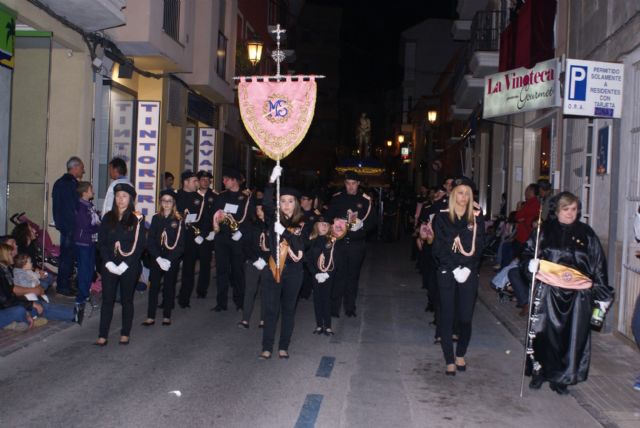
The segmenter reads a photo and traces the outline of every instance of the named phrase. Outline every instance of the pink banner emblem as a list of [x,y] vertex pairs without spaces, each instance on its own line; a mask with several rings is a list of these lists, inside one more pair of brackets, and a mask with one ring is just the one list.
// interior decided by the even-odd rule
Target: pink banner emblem
[[267,77],[260,81],[254,77],[247,81],[243,77],[238,88],[240,113],[244,124],[248,132],[263,152],[270,158],[277,161],[286,157],[298,146],[305,136],[313,119],[316,99],[316,83],[313,76],[307,81],[287,75],[285,81],[270,82]]

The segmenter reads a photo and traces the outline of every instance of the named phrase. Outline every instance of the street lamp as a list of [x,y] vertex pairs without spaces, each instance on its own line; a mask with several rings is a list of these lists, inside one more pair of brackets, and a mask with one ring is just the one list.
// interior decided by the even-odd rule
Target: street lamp
[[399,144],[405,143],[404,142],[404,135],[401,134],[397,136],[397,140]]
[[392,147],[393,143],[392,140],[387,140],[386,143],[387,147],[390,147],[388,148]]
[[263,45],[261,41],[255,40],[249,40],[247,42],[248,56],[249,60],[255,68],[255,65],[259,62],[261,58]]
[[435,110],[429,110],[427,113],[427,119],[429,123],[433,125],[437,120],[437,111]]

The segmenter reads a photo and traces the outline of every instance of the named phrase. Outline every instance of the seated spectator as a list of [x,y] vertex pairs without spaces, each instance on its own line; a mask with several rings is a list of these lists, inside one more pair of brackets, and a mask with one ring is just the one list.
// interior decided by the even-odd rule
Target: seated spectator
[[32,309],[32,303],[21,300],[13,293],[13,279],[11,269],[13,262],[12,252],[13,248],[7,244],[5,239],[5,243],[0,243],[0,328],[6,329],[23,330],[34,324],[30,314]]
[[48,303],[44,301],[29,301],[34,298],[38,298],[45,295],[44,289],[39,285],[33,287],[27,287],[15,284],[12,266],[15,262],[11,252],[11,247],[6,245],[0,244],[0,267],[2,270],[2,284],[4,299],[12,302],[14,298],[22,301],[24,306],[30,313],[33,318],[38,317],[38,321],[31,324],[36,326],[45,324],[47,319],[70,322],[74,321],[81,324],[82,320],[82,314],[78,314],[75,308],[57,304]]
[[26,223],[22,223],[13,228],[12,235],[15,239],[18,253],[23,253],[29,256],[34,270],[39,276],[40,285],[44,288],[45,292],[52,285],[55,279],[53,275],[50,275],[39,266],[38,261],[39,259],[38,254],[39,250],[36,244],[36,233],[30,225]]
[[16,285],[27,288],[35,288],[40,285],[40,279],[38,274],[33,271],[33,267],[31,259],[28,254],[20,253],[14,259],[14,264],[13,275],[14,285]]

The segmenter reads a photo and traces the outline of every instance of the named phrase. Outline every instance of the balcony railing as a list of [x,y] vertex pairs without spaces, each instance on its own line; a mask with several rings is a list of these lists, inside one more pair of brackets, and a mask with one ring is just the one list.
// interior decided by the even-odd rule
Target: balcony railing
[[175,40],[179,42],[179,34],[180,12],[180,0],[164,0],[163,21],[163,31],[170,37]]
[[498,51],[500,35],[506,24],[506,15],[505,11],[480,11],[475,14],[471,26],[471,35],[470,42],[471,52],[480,51]]
[[217,57],[216,64],[216,71],[219,77],[225,80],[226,76],[226,69],[227,47],[227,37],[223,33],[219,32],[218,35],[218,44],[216,56]]

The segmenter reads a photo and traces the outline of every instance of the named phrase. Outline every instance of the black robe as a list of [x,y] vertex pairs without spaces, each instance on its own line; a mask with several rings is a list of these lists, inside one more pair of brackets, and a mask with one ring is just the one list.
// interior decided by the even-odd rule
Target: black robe
[[[533,344],[533,359],[541,365],[540,377],[544,380],[563,385],[571,385],[587,380],[591,354],[591,335],[590,320],[595,301],[612,302],[614,297],[614,291],[608,284],[605,256],[600,241],[591,227],[577,220],[567,226],[554,218],[544,223],[541,231],[538,258],[576,269],[590,278],[593,282],[592,288],[583,290],[573,290],[556,287],[537,281],[535,301],[540,298],[540,303],[532,309],[533,317],[532,327],[536,334]],[[535,230],[521,255],[521,270],[531,281],[531,274],[528,270],[528,262],[534,257],[535,245]]]

